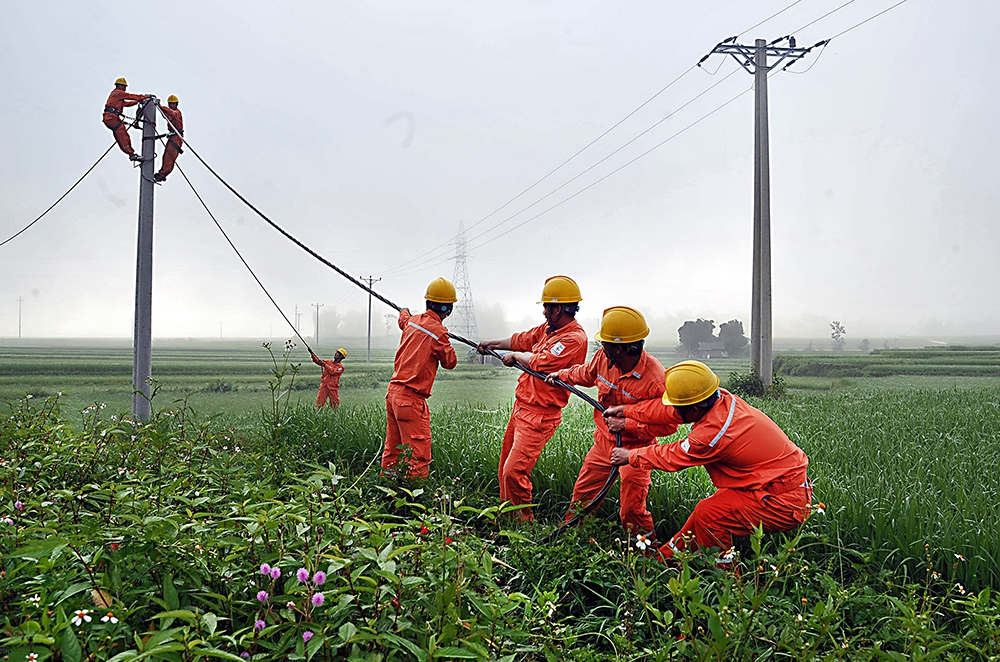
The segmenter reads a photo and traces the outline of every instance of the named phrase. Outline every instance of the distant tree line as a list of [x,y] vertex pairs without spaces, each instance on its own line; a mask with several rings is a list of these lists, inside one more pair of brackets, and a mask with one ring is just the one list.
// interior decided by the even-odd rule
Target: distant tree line
[[731,320],[720,325],[718,335],[715,334],[715,321],[699,318],[693,321],[687,321],[678,329],[679,339],[684,351],[691,357],[698,357],[705,353],[704,346],[721,344],[729,357],[742,357],[749,355],[749,340],[745,337],[743,323],[736,319]]

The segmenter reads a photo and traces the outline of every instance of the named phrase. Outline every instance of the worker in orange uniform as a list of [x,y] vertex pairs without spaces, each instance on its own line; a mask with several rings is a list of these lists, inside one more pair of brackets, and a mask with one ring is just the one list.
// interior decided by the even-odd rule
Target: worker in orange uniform
[[749,536],[758,525],[766,532],[788,531],[800,525],[807,515],[812,499],[812,486],[807,477],[808,458],[769,417],[737,396],[719,388],[719,377],[706,365],[697,361],[684,361],[669,368],[665,374],[665,390],[661,404],[653,401],[611,407],[605,412],[609,430],[669,436],[683,423],[694,424],[686,439],[662,445],[653,445],[635,449],[615,448],[610,455],[613,464],[638,468],[677,471],[694,466],[704,466],[717,489],[714,494],[700,501],[681,529],[661,550],[667,559],[680,549],[721,548],[720,562],[731,562],[732,536]]
[[395,469],[406,446],[409,450],[407,477],[426,478],[432,461],[430,417],[427,402],[439,365],[451,371],[457,364],[457,357],[443,322],[451,313],[457,299],[455,285],[443,278],[437,278],[429,284],[425,293],[426,312],[413,316],[406,307],[400,311],[398,322],[402,335],[395,357],[393,374],[389,384],[386,399],[386,438],[381,463],[383,470]]
[[321,359],[310,350],[312,361],[323,369],[315,408],[321,408],[329,401],[331,408],[338,408],[340,403],[339,394],[339,384],[341,376],[344,371],[343,360],[347,355],[346,349],[340,347],[335,353],[332,360]]
[[182,151],[183,143],[182,139],[183,133],[183,116],[178,107],[180,101],[176,95],[170,95],[167,100],[167,107],[160,105],[161,110],[167,119],[168,139],[165,147],[160,170],[153,177],[155,182],[163,182],[172,171],[177,157]]
[[[549,375],[546,381],[552,384],[556,378],[568,384],[598,388],[598,400],[605,408],[648,401],[660,402],[664,389],[662,364],[644,350],[644,339],[649,335],[649,328],[642,314],[634,308],[619,306],[604,310],[600,331],[595,336],[602,346],[587,363],[560,370]],[[572,505],[584,508],[598,495],[612,470],[611,451],[616,447],[614,434],[610,431],[601,412],[595,408],[594,444],[586,455],[573,490]],[[653,518],[647,508],[646,501],[651,481],[649,468],[626,466],[621,467],[620,519],[630,533],[641,534],[650,539],[655,539]],[[629,450],[642,448],[654,443],[655,437],[646,430],[621,431],[621,447]],[[565,516],[568,521],[573,515],[572,511]]]
[[104,109],[103,122],[112,132],[119,147],[132,161],[141,161],[142,157],[134,152],[128,132],[129,127],[125,124],[124,107],[134,106],[146,99],[148,95],[131,94],[126,92],[127,82],[125,78],[121,77],[115,81],[115,89],[110,93]]
[[[516,505],[532,504],[531,473],[544,447],[554,434],[562,418],[562,410],[568,402],[569,394],[567,390],[549,384],[526,373],[521,373],[515,392],[515,402],[502,443],[498,471],[501,500]],[[545,281],[541,301],[546,322],[530,330],[514,334],[508,338],[480,343],[478,348],[482,354],[487,350],[511,350],[503,356],[504,364],[510,366],[517,362],[538,372],[548,373],[582,363],[586,360],[588,341],[585,331],[575,318],[582,298],[578,284],[567,276],[554,276]],[[522,508],[518,511],[524,520],[533,520],[531,508]]]

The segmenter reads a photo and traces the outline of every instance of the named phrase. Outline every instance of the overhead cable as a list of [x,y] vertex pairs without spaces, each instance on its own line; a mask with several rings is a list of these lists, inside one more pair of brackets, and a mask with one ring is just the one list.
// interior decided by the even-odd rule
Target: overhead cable
[[799,4],[802,0],[796,0],[779,11],[756,24],[742,31],[732,38],[730,39],[734,40],[746,33],[766,23],[772,19],[783,13],[795,5]]
[[5,245],[27,230],[40,220],[74,190],[107,155],[117,144],[113,141],[110,146],[84,174],[64,193],[41,214],[29,224],[4,241],[0,242],[0,246]]
[[[697,67],[692,66],[679,75],[637,107],[598,136],[539,179],[510,199],[499,207],[469,226],[467,231],[492,217],[554,174],[638,112],[647,105]],[[445,242],[395,267],[390,271],[402,268],[435,252],[444,247],[450,245],[457,235]]]

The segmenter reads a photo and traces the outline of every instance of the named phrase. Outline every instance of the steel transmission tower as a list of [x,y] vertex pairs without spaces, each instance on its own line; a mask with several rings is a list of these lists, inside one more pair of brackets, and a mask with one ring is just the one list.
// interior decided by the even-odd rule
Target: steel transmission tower
[[478,332],[471,285],[469,279],[467,267],[466,239],[464,227],[464,223],[460,223],[459,231],[456,239],[455,266],[453,282],[456,288],[458,300],[455,305],[449,329],[470,339],[478,339]]

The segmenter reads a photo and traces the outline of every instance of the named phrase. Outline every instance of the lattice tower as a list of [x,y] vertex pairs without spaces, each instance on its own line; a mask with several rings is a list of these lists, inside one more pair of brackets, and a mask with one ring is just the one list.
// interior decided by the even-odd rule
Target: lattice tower
[[453,314],[447,325],[452,332],[473,340],[479,339],[472,291],[467,268],[466,239],[464,227],[464,223],[460,223],[459,231],[456,239],[455,266],[453,280],[457,293],[458,300],[455,305]]

